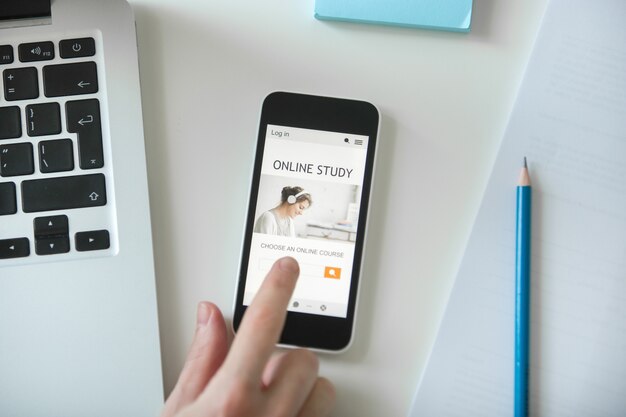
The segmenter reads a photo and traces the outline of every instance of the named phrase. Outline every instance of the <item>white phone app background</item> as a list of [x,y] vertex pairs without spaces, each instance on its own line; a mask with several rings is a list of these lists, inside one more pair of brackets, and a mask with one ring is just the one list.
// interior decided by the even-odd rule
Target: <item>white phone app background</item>
[[255,217],[255,221],[263,213],[279,205],[283,187],[302,187],[311,197],[313,204],[294,220],[297,237],[286,237],[255,233],[252,238],[244,303],[248,305],[275,259],[288,255],[297,259],[301,267],[301,275],[289,310],[345,317],[350,287],[350,274],[352,267],[358,214],[367,149],[367,137],[356,135],[268,125]]

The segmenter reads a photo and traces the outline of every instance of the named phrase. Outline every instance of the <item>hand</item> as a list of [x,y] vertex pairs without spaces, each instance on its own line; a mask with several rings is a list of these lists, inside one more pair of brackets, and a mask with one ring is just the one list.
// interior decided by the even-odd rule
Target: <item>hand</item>
[[300,349],[274,354],[275,347],[285,322],[287,306],[293,292],[299,272],[298,263],[292,258],[282,258],[275,263],[245,314],[229,353],[226,326],[222,315],[215,305],[205,302],[199,303],[196,332],[186,362],[176,385],[165,405],[162,417],[314,417],[329,416],[335,397],[334,387],[327,379],[318,377],[319,364],[316,356],[308,350]]

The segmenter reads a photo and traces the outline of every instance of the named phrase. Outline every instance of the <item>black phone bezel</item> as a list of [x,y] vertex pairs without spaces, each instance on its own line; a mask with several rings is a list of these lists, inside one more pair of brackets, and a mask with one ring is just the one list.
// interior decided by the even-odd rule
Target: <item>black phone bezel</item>
[[283,92],[275,92],[268,95],[263,102],[259,125],[252,183],[245,228],[233,321],[233,328],[237,330],[247,307],[243,305],[243,300],[259,186],[267,126],[271,124],[276,125],[368,136],[368,147],[364,174],[350,290],[346,318],[342,318],[288,311],[286,322],[279,343],[283,344],[324,350],[339,351],[345,349],[350,343],[352,336],[364,243],[373,175],[375,153],[378,137],[379,113],[375,106],[367,102],[347,99]]

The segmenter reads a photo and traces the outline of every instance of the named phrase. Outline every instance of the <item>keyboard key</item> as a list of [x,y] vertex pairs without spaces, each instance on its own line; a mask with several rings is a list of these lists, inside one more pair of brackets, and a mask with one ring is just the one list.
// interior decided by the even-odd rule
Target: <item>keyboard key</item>
[[73,150],[73,145],[71,139],[61,139],[57,140],[43,141],[39,142],[39,161],[40,171],[43,173],[70,171],[74,169]]
[[3,72],[5,100],[9,101],[31,99],[39,97],[39,88],[37,70],[35,67],[28,67],[24,68],[5,69]]
[[69,101],[66,104],[67,128],[68,132],[73,133],[77,133],[78,139],[79,166],[83,169],[92,169],[104,167],[103,154],[102,137],[99,102],[96,98],[87,100]]
[[92,56],[95,55],[95,43],[94,39],[89,37],[90,38],[69,39],[60,41],[59,46],[60,54],[61,58],[71,58]]
[[31,143],[20,143],[14,144],[0,146],[0,176],[4,177],[24,175],[28,175],[34,173],[33,148]]
[[5,239],[0,241],[0,259],[7,259],[14,258],[25,257],[30,255],[30,248],[29,239],[24,237],[25,238]]
[[75,234],[75,247],[77,251],[83,251],[102,250],[110,248],[110,243],[109,232],[106,230],[98,230],[94,231],[80,232]]
[[36,239],[58,236],[66,236],[69,234],[68,217],[65,215],[58,215],[56,216],[52,216],[38,217],[34,219],[34,234]]
[[48,60],[52,60],[54,57],[54,46],[53,42],[47,41],[40,42],[36,42],[30,43],[20,44],[18,48],[19,57],[21,62],[28,62]]
[[35,246],[35,250],[38,255],[49,255],[56,254],[65,253],[69,252],[69,236],[56,236],[58,237],[53,237],[38,239],[36,239]]
[[51,216],[39,217],[34,219],[35,250],[38,255],[48,255],[69,252],[69,229],[67,216],[63,215]]
[[17,138],[21,136],[21,114],[19,106],[11,106],[9,107],[0,107],[0,139],[4,139]]
[[22,207],[24,212],[34,212],[69,209],[88,207],[102,206],[106,205],[106,197],[105,178],[103,174],[93,174],[89,175],[30,180],[21,182],[22,200]]
[[4,215],[13,214],[17,212],[16,196],[16,188],[14,183],[10,182],[6,182],[4,183],[0,183],[0,215]]
[[94,93],[98,92],[98,86],[97,71],[95,62],[83,62],[79,63],[43,66],[44,93],[46,97],[53,97],[71,95],[77,95]]
[[1,45],[0,48],[0,65],[13,63],[14,59],[13,51],[13,47],[10,45]]
[[30,136],[37,136],[59,134],[61,130],[60,107],[58,103],[54,102],[52,103],[48,103],[29,105],[26,108],[26,122],[28,134]]

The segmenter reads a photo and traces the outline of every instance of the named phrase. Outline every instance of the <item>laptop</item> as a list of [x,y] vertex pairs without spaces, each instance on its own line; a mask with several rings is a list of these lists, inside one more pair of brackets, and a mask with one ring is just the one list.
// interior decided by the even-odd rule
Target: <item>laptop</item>
[[152,243],[134,16],[130,7],[124,0],[2,0],[0,7],[0,415],[13,417],[56,416],[157,416],[163,404],[163,394]]

